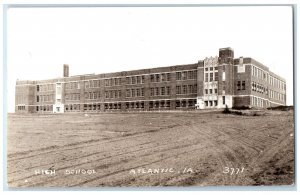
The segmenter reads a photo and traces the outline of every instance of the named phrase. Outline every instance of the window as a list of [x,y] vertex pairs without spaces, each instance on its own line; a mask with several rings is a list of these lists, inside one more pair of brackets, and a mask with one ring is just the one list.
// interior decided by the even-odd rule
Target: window
[[176,86],[176,94],[181,94],[181,86]]
[[164,73],[163,72],[161,76],[162,82],[166,81],[166,74]]
[[170,87],[168,85],[166,88],[166,95],[170,95]]
[[150,88],[150,96],[154,96],[154,88]]
[[139,97],[140,95],[140,89],[136,89],[136,96]]
[[212,89],[209,89],[209,93],[212,94]]
[[205,68],[205,71],[208,71],[208,68]]
[[213,105],[213,101],[209,101],[209,106],[212,107]]
[[37,102],[39,102],[39,96],[37,96]]
[[245,81],[242,81],[242,90],[245,90]]
[[130,90],[128,88],[126,91],[126,97],[130,97]]
[[[121,90],[119,90],[118,93],[118,97],[121,98]],[[100,97],[100,92],[99,94],[99,99]]]
[[185,94],[187,93],[187,87],[188,86],[184,85],[182,87],[182,93]]
[[126,77],[126,84],[130,84],[130,77]]
[[145,78],[144,74],[141,78],[141,83],[144,83],[145,82]]
[[205,82],[208,82],[208,73],[205,73]]
[[210,82],[214,81],[213,80],[213,73],[210,73]]
[[193,86],[192,85],[188,85],[188,93],[193,93]]
[[165,87],[161,87],[161,95],[165,95]]
[[214,106],[218,106],[218,101],[216,99],[214,102]]
[[237,90],[241,90],[241,81],[237,81]]
[[131,77],[131,84],[136,84],[136,78],[135,77]]
[[167,73],[167,81],[170,81],[171,79],[171,73]]
[[39,85],[37,85],[37,90],[39,93],[40,88],[39,90]]
[[140,84],[141,82],[141,77],[139,76],[136,77],[137,84]]
[[205,94],[208,94],[208,89],[205,89]]
[[141,88],[141,96],[144,97],[144,88]]
[[158,96],[159,96],[159,88],[157,86],[155,89],[155,95]]
[[160,76],[161,75],[157,74],[155,76],[155,82],[160,82]]
[[218,72],[215,72],[215,79],[213,80],[218,81]]
[[213,67],[210,67],[210,71],[213,71]]
[[182,80],[186,80],[187,78],[187,72],[185,71],[183,72],[182,73]]
[[217,88],[214,89],[216,95],[218,93],[217,90]]
[[193,93],[197,93],[197,84],[194,84],[194,86],[193,91],[194,89]]
[[150,75],[150,82],[154,82],[154,75]]
[[181,72],[176,72],[176,80],[181,80]]
[[205,106],[208,107],[208,101],[205,101]]
[[224,106],[225,104],[225,96],[222,96],[222,100]]
[[131,89],[131,97],[135,97],[135,89]]
[[83,82],[85,83],[85,88],[89,88],[89,82],[87,81]]
[[193,71],[188,71],[188,79],[193,79]]

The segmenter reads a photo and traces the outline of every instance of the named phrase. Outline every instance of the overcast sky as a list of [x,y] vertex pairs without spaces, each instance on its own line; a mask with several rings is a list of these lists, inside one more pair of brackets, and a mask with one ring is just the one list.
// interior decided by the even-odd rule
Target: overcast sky
[[251,57],[269,67],[274,72],[287,79],[287,105],[293,104],[293,48],[292,25],[292,7],[200,7],[178,8],[160,8],[156,7],[142,8],[113,8],[103,7],[101,8],[9,8],[8,13],[7,28],[8,112],[14,111],[15,83],[17,79],[24,80],[50,79],[62,76],[63,64],[70,64],[70,75],[112,72],[172,65],[194,63],[207,57],[218,55],[219,48],[232,47],[235,52],[235,57]]

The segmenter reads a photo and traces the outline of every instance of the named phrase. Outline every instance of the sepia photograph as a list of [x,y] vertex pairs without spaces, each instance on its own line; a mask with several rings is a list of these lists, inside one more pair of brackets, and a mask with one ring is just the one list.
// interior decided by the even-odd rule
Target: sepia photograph
[[99,188],[134,187],[138,188],[159,187],[163,190],[169,187],[194,187],[201,188],[211,186],[286,186],[291,187],[295,185],[294,61],[294,10],[292,5],[267,6],[181,5],[137,5],[53,6],[31,6],[11,5],[6,7],[7,93],[6,167],[7,185],[9,189],[87,188]]

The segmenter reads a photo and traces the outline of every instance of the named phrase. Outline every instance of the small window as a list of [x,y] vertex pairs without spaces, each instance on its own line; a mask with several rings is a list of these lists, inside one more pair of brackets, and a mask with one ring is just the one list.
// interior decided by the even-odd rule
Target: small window
[[222,101],[224,106],[226,102],[225,101],[225,96],[222,96]]

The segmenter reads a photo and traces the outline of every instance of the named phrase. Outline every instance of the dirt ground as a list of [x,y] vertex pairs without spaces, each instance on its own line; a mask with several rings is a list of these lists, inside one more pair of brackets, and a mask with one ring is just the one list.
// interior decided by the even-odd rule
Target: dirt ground
[[207,186],[240,185],[294,185],[294,124],[293,111],[262,111],[260,115],[250,116],[244,116],[214,112],[194,111],[190,112],[176,112],[106,113],[100,114],[26,115],[8,114],[8,144],[7,149],[8,183],[9,187],[62,187],[71,186],[75,187],[148,186]]

